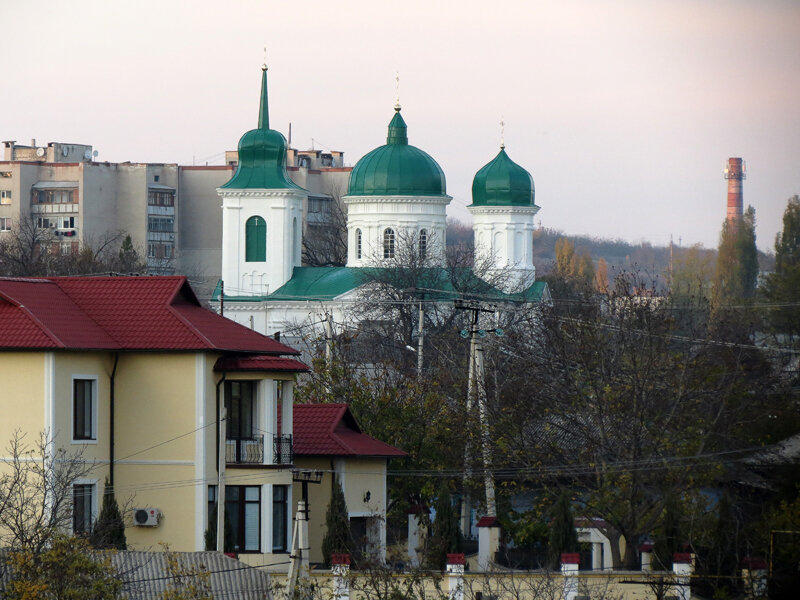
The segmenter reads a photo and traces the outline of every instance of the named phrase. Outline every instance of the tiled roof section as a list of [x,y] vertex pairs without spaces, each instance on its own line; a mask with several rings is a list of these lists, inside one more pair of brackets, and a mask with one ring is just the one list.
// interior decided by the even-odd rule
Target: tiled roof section
[[281,372],[306,372],[310,370],[305,364],[298,360],[290,358],[273,356],[255,355],[248,356],[224,356],[219,358],[214,366],[214,370],[218,372],[278,371]]
[[84,312],[70,297],[51,281],[44,279],[0,279],[0,347],[12,348],[61,349],[76,347],[98,349],[112,349],[117,347],[116,341]]
[[183,276],[169,277],[57,277],[45,279],[14,279],[0,278],[0,313],[2,320],[0,331],[0,348],[26,348],[103,349],[130,350],[214,350],[271,354],[300,354],[296,350],[220,316],[202,307]]
[[346,404],[296,404],[293,410],[294,453],[300,456],[350,456],[373,457],[405,457],[406,453],[392,446],[361,432],[359,427]]

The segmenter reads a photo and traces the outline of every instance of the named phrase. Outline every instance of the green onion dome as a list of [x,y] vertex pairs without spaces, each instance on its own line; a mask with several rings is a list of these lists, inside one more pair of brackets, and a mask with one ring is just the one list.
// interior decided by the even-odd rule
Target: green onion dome
[[350,176],[348,195],[357,196],[387,196],[391,195],[424,196],[446,196],[445,176],[441,168],[432,157],[420,149],[408,144],[407,127],[400,113],[400,107],[395,107],[395,114],[388,127],[387,143],[373,150],[360,159],[353,169]]
[[221,186],[222,188],[243,189],[302,189],[289,178],[286,168],[287,142],[281,133],[269,128],[267,85],[267,70],[265,65],[262,69],[262,86],[258,128],[248,131],[241,137],[238,148],[238,168],[231,180]]
[[497,156],[490,162],[479,170],[473,179],[472,194],[473,202],[471,206],[533,206],[535,199],[534,183],[530,173],[509,158],[503,146]]

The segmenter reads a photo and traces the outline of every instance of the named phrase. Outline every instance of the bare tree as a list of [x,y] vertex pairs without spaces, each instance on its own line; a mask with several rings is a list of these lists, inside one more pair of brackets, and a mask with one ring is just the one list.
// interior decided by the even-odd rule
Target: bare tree
[[318,223],[312,222],[310,214],[307,215],[307,228],[303,236],[302,253],[302,261],[304,265],[320,267],[327,266],[344,266],[347,262],[347,214],[345,206],[341,199],[340,189],[332,189],[329,194],[331,200],[325,203],[326,207],[322,221]]
[[92,465],[85,461],[80,453],[70,454],[65,449],[56,447],[54,442],[44,433],[31,443],[22,432],[16,430],[7,448],[6,471],[0,478],[0,542],[4,546],[37,554],[43,551],[56,536],[71,529],[73,493],[73,483],[87,475],[92,469]]

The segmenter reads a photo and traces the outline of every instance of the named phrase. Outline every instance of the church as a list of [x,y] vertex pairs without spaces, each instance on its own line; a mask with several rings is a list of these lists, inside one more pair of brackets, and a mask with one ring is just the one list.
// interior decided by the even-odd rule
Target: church
[[[360,301],[375,269],[402,268],[397,260],[407,253],[433,273],[429,301],[449,302],[464,295],[436,273],[444,270],[446,259],[446,208],[452,199],[446,192],[446,178],[439,164],[427,153],[409,143],[408,129],[397,101],[388,128],[386,143],[363,156],[352,169],[346,194],[342,198],[347,214],[347,264],[343,267],[311,267],[302,265],[303,205],[309,193],[290,179],[286,170],[287,142],[283,135],[269,126],[267,67],[263,65],[258,127],[243,134],[238,145],[239,166],[231,179],[217,190],[222,200],[222,276],[211,302],[225,316],[266,335],[279,335],[287,343],[296,343],[304,326],[319,332],[322,321],[353,325],[352,308]],[[502,144],[497,155],[474,175],[470,211],[474,219],[475,263],[486,267],[468,274],[483,296],[497,301],[550,302],[546,282],[536,281],[533,260],[534,217],[538,211],[532,177],[525,169],[511,160]]]

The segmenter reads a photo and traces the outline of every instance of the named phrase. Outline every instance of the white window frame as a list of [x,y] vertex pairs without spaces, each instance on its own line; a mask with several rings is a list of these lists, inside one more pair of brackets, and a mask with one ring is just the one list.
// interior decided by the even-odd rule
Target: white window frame
[[99,502],[98,493],[98,479],[82,479],[73,480],[70,490],[72,494],[73,502],[72,506],[73,510],[71,512],[72,516],[70,526],[70,531],[75,535],[74,526],[74,486],[79,485],[91,485],[90,510],[90,517],[91,521],[90,526],[90,531],[96,522],[98,515]]
[[[71,435],[71,443],[74,445],[92,445],[98,443],[98,423],[99,419],[98,386],[98,374],[74,374],[71,376],[70,395],[70,420],[69,424]],[[92,381],[92,435],[92,439],[76,439],[74,430],[75,416],[75,399],[74,395],[75,385],[75,380],[88,380]]]
[[0,217],[0,232],[4,232],[11,231],[11,218],[9,217]]
[[12,205],[12,190],[0,190],[0,205]]

